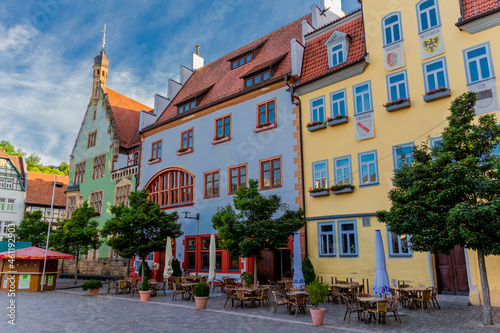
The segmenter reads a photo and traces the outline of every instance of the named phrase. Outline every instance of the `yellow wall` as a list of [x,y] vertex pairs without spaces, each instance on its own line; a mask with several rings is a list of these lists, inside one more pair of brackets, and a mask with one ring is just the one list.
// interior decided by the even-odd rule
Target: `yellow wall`
[[[338,257],[331,259],[318,257],[317,221],[310,218],[331,215],[372,213],[382,209],[390,209],[387,193],[392,187],[393,165],[392,146],[413,141],[417,146],[431,137],[439,137],[447,123],[448,109],[453,98],[467,91],[466,80],[462,50],[488,41],[495,41],[494,35],[500,35],[500,26],[472,35],[454,26],[461,14],[457,0],[439,0],[441,24],[445,49],[445,53],[426,60],[421,60],[415,5],[417,1],[384,1],[367,0],[363,2],[367,49],[370,63],[363,74],[300,96],[302,117],[305,197],[308,221],[308,253],[317,273],[330,282],[330,276],[345,277],[368,277],[372,285],[374,273],[374,237],[376,228],[381,230],[387,258],[387,241],[385,225],[379,223],[372,217],[370,227],[362,227],[361,218],[357,218],[357,226],[360,257],[351,259]],[[313,187],[312,174],[312,162],[328,159],[329,186],[334,185],[333,158],[351,154],[353,183],[356,187],[353,193],[320,197],[310,197],[307,189]],[[326,117],[330,116],[329,93],[346,87],[349,123],[311,132],[307,131],[305,124],[310,121],[310,100],[325,95]],[[381,31],[381,18],[394,11],[400,11],[402,16],[406,66],[391,72],[384,69],[383,43]],[[371,79],[375,132],[374,138],[358,141],[354,140],[354,111],[352,86]],[[409,281],[412,285],[431,285],[427,253],[414,253],[412,258],[388,258],[387,263],[389,279]],[[446,55],[448,74],[452,96],[426,103],[422,96],[425,92],[422,69],[422,63]],[[411,107],[388,113],[382,105],[387,102],[386,75],[403,69],[407,70]],[[359,188],[358,153],[377,149],[379,185]],[[500,259],[488,257],[489,278],[494,304],[500,304]],[[473,290],[480,284],[475,255],[470,251],[471,301],[474,305]],[[500,43],[490,42],[494,70],[500,73]],[[437,284],[433,258],[431,266]],[[499,112],[495,110],[496,118],[500,118]],[[339,246],[337,230],[337,251]],[[498,78],[495,83],[500,87]]]

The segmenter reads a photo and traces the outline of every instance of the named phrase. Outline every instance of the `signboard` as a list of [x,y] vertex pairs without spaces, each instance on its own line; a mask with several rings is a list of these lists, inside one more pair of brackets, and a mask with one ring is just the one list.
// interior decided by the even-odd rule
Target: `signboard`
[[394,70],[405,66],[404,45],[403,41],[399,41],[399,42],[392,44],[388,46],[384,47],[384,62],[385,70]]
[[48,277],[48,286],[52,286],[53,284],[54,275],[53,277],[52,275]]
[[495,78],[489,80],[483,81],[479,83],[473,84],[468,85],[468,90],[477,93],[477,99],[475,108],[476,114],[480,114],[498,110],[499,106],[495,81]]
[[24,289],[29,289],[30,283],[30,281],[31,275],[19,275],[18,288],[19,290]]
[[419,34],[421,55],[421,59],[427,59],[443,53],[444,53],[444,44],[442,34],[441,27],[438,27]]
[[370,112],[365,112],[358,114],[354,116],[355,120],[355,140],[361,140],[368,139],[374,137],[374,130],[373,111],[368,111]]

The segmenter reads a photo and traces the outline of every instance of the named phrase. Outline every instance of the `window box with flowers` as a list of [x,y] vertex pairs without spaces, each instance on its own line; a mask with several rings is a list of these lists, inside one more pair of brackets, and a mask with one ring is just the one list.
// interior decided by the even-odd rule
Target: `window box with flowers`
[[179,156],[185,155],[193,152],[195,150],[192,148],[181,148],[177,151],[176,155]]
[[216,136],[211,142],[212,145],[216,145],[221,143],[226,142],[231,140],[231,136],[227,136],[223,135],[224,136]]
[[326,196],[330,194],[330,193],[328,188],[323,188],[317,187],[319,188],[310,188],[309,191],[311,197]]
[[340,185],[335,185],[330,188],[330,191],[334,194],[352,193],[353,191],[355,186],[350,184],[338,184]]
[[330,117],[326,119],[327,123],[329,126],[333,126],[348,122],[348,116],[340,115],[338,115],[332,118]]
[[438,99],[447,97],[451,95],[451,92],[449,88],[444,87],[440,87],[429,91],[425,93],[426,94],[422,96],[425,102],[429,102]]
[[386,108],[386,111],[390,112],[398,110],[405,108],[407,108],[411,106],[411,98],[407,97],[409,98],[400,98],[394,101],[390,101],[382,106]]
[[255,129],[253,129],[253,132],[256,133],[263,132],[268,130],[273,129],[277,127],[277,125],[274,121],[274,123],[265,122],[267,123],[264,123],[257,125]]
[[161,158],[150,158],[147,163],[149,165],[155,164],[161,162]]
[[326,122],[320,121],[317,121],[309,123],[306,126],[308,131],[312,132],[318,130],[325,128],[326,128]]

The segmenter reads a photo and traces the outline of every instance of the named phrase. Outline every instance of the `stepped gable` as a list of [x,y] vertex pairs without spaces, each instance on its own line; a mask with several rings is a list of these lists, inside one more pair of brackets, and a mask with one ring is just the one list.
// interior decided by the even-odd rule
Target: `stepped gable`
[[[30,205],[50,206],[51,205],[55,174],[45,174],[36,172],[28,171],[28,187],[26,193],[26,203]],[[56,187],[54,195],[54,206],[64,207],[66,204],[66,197],[65,190],[69,183],[69,176],[63,176],[57,175],[56,183]]]
[[462,0],[461,2],[463,15],[462,19],[468,19],[473,17],[487,12],[491,10],[500,9],[500,2],[497,0]]

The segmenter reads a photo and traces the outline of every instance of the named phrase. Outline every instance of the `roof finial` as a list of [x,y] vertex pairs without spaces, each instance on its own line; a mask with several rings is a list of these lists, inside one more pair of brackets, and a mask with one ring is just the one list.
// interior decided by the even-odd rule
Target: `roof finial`
[[106,22],[104,25],[104,30],[102,30],[103,32],[102,49],[103,47],[104,49],[105,43],[106,34],[105,36],[106,30]]
[[196,45],[196,55],[199,55],[199,51],[200,47],[199,45]]

